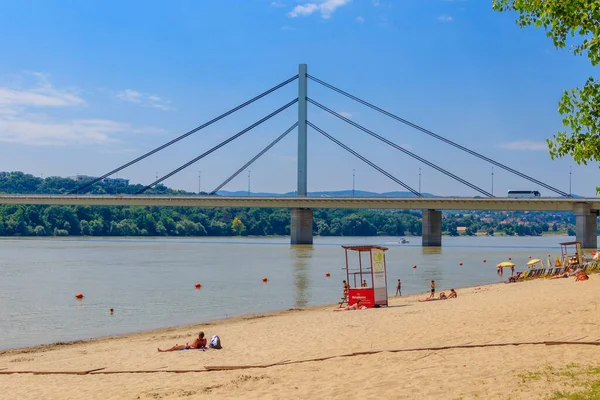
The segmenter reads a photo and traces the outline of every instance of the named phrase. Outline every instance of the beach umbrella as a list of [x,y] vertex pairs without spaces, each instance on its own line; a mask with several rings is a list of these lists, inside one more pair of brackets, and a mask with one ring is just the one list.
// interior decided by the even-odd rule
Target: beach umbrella
[[513,267],[516,265],[510,262],[500,262],[496,267],[496,268]]
[[543,267],[544,269],[543,261],[540,259],[533,259],[529,261],[528,260],[527,265],[528,267],[536,269],[535,265],[539,263],[542,269]]

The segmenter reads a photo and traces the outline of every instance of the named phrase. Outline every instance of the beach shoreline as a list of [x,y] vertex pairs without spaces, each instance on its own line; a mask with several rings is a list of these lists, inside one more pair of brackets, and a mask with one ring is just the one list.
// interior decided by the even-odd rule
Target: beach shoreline
[[[202,323],[66,343],[10,349],[0,352],[0,385],[11,398],[88,399],[178,399],[201,398],[218,399],[333,398],[470,399],[482,398],[515,399],[543,398],[557,390],[573,390],[573,372],[561,374],[566,368],[597,368],[600,357],[599,309],[596,302],[600,276],[595,273],[587,282],[577,282],[572,278],[551,280],[539,279],[511,284],[490,284],[457,288],[458,298],[422,303],[428,292],[390,298],[390,306],[359,311],[333,312],[337,304],[244,315]],[[223,350],[158,352],[156,348],[165,348],[194,339],[200,329],[208,336],[216,334],[222,339]],[[36,371],[40,374],[11,374],[13,371]],[[541,381],[541,371],[554,371]],[[81,375],[73,375],[92,370],[99,371]],[[436,296],[450,288],[438,289]],[[348,381],[353,375],[357,382]]]
[[[334,309],[339,308],[339,303],[333,303],[329,304],[315,305],[298,308],[293,308],[257,313],[247,313],[220,318],[180,325],[161,327],[153,329],[136,331],[122,334],[100,336],[73,340],[52,342],[20,347],[15,347],[4,349],[0,349],[0,356],[7,354],[22,354],[47,351],[65,346],[83,345],[112,340],[127,339],[142,335],[147,335],[152,334],[156,335],[171,332],[177,330],[187,330],[194,328],[205,326],[218,326],[219,324],[232,323],[240,321],[274,317],[299,312],[328,309]],[[480,287],[485,287],[505,284],[508,282],[498,282],[476,285],[472,285],[453,288],[459,291]],[[426,292],[409,294],[401,296],[388,296],[389,299],[410,299],[420,296],[429,297],[430,292]],[[442,292],[448,293],[451,288],[443,289],[436,289],[437,296]]]
[[305,307],[271,311],[262,313],[249,313],[214,319],[209,320],[205,322],[199,322],[187,324],[170,326],[132,332],[122,334],[101,336],[75,340],[53,342],[29,346],[0,349],[0,356],[7,354],[15,354],[28,353],[42,351],[47,351],[64,346],[84,345],[113,340],[129,339],[141,335],[168,333],[177,330],[186,330],[202,326],[217,326],[223,323],[230,323],[247,320],[274,317],[295,312],[315,310],[336,306],[337,304],[319,305]]

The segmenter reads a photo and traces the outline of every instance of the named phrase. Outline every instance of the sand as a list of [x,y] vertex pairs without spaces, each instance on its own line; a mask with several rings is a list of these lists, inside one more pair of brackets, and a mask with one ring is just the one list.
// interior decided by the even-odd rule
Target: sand
[[[202,369],[206,366],[271,364],[288,360],[299,360],[365,351],[474,343],[554,340],[560,338],[600,338],[597,297],[600,290],[600,276],[594,275],[586,282],[575,282],[574,278],[525,282],[458,289],[458,299],[423,303],[416,301],[426,294],[391,298],[390,307],[360,311],[331,312],[335,306],[321,307],[236,318],[210,323],[79,342],[0,351],[0,370],[79,371],[105,367],[105,371],[130,370]],[[565,383],[523,379],[523,374],[543,368],[562,368],[571,363],[594,366],[600,358],[600,346],[576,345],[529,345],[381,353],[253,369],[195,373],[160,373],[97,375],[0,375],[0,399],[191,399],[195,398],[222,399],[386,398],[403,399],[469,399],[473,398],[514,399],[541,398],[563,387]],[[200,329],[208,335],[218,334],[223,342],[223,350],[158,353],[156,349],[192,340]]]

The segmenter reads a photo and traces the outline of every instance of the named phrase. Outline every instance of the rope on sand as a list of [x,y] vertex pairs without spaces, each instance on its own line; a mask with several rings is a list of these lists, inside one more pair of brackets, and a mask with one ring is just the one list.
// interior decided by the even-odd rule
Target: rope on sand
[[13,374],[23,374],[46,375],[54,375],[58,374],[63,375],[86,375],[95,372],[100,371],[105,369],[106,367],[98,368],[89,370],[79,371],[6,371],[6,367],[0,370],[0,374],[8,375]]
[[474,344],[470,343],[455,345],[420,347],[408,347],[396,349],[379,350],[356,352],[346,354],[292,361],[288,360],[275,363],[259,365],[205,366],[204,369],[168,370],[127,370],[103,371],[107,367],[83,371],[7,371],[6,368],[0,368],[0,375],[21,374],[48,375],[54,374],[75,375],[125,374],[134,373],[198,373],[247,369],[264,368],[279,366],[322,361],[337,358],[369,355],[388,352],[395,353],[401,352],[428,351],[474,348],[499,347],[526,345],[585,345],[600,346],[600,339],[584,341],[578,341],[588,337],[581,337],[577,339],[569,341],[565,340],[539,341],[503,342],[495,343],[491,342]]

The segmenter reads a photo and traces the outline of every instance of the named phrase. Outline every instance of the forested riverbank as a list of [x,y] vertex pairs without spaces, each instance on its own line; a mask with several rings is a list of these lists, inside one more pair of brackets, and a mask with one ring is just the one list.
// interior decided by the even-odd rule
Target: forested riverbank
[[[286,209],[240,208],[152,207],[103,206],[99,207],[75,206],[0,205],[0,236],[177,236],[290,235],[290,211]],[[446,235],[541,235],[547,232],[574,234],[574,216],[568,213],[511,212],[464,211],[460,212],[444,212],[442,229]],[[314,234],[324,236],[408,236],[421,234],[421,211],[383,210],[314,209]],[[81,183],[69,178],[56,177],[40,178],[19,172],[0,172],[0,193],[11,194],[64,194],[76,189]],[[144,186],[109,182],[95,183],[81,192],[93,194],[133,194]],[[147,194],[187,194],[159,185]]]

